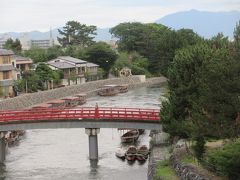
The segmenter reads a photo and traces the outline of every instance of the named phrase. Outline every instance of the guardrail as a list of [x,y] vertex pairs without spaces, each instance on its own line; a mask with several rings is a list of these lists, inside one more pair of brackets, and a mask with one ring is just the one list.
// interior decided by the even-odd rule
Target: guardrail
[[96,119],[123,120],[127,120],[125,121],[131,120],[154,121],[159,121],[160,119],[159,114],[159,110],[155,109],[128,108],[124,108],[94,107],[82,107],[78,108],[64,108],[60,109],[54,108],[38,108],[34,109],[18,110],[0,111],[0,123],[14,123],[14,122],[18,123],[22,121],[47,121],[56,120],[89,119]]

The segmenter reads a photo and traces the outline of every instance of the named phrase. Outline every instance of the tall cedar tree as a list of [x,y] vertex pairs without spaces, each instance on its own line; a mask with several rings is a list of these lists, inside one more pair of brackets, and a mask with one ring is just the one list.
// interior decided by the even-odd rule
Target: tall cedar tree
[[79,22],[75,21],[68,21],[64,27],[63,26],[63,30],[59,29],[58,30],[60,37],[57,38],[60,44],[64,47],[68,46],[69,45],[78,45],[84,47],[86,47],[94,43],[93,39],[96,34],[96,26],[88,26],[84,24],[80,24]]

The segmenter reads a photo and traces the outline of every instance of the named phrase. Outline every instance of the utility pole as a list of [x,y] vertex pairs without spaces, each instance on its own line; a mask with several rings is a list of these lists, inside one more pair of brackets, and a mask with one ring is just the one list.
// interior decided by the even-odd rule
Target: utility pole
[[27,81],[26,79],[25,88],[26,93],[28,93],[28,86]]
[[51,80],[52,88],[53,90],[53,80]]

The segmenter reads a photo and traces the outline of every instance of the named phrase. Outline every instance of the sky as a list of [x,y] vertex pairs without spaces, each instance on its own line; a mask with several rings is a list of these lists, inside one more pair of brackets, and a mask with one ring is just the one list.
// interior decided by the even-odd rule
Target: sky
[[95,25],[101,28],[112,27],[122,22],[131,22],[136,21],[146,23],[153,22],[162,17],[169,14],[181,11],[185,11],[193,9],[204,11],[225,11],[240,10],[240,0],[0,0],[0,33],[7,32],[26,32],[34,30],[43,31],[48,31],[50,27],[55,28],[64,26],[67,21],[74,20],[78,21],[81,23],[89,25]]

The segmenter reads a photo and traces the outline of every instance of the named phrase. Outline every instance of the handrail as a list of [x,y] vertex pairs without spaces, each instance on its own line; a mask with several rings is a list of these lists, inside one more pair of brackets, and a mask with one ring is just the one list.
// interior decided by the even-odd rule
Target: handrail
[[28,109],[18,110],[0,111],[0,123],[18,122],[25,121],[45,121],[58,120],[81,119],[95,119],[124,120],[128,121],[129,120],[156,121],[160,120],[159,114],[159,110],[155,109],[128,108],[124,108],[98,107],[97,108],[93,107],[79,107],[77,108],[44,108]]

